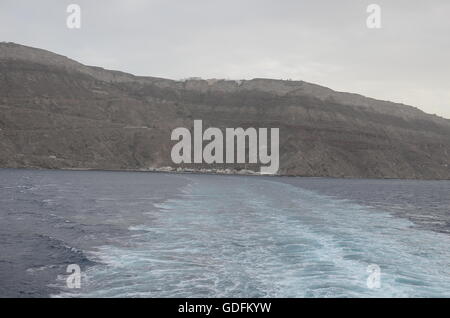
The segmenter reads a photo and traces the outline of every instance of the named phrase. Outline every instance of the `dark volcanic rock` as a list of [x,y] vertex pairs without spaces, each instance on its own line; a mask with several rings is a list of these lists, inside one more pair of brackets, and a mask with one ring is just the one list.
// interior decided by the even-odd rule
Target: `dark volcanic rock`
[[[450,179],[450,120],[427,114],[414,107],[367,98],[360,95],[336,92],[330,89],[300,81],[288,81],[260,79],[238,81],[194,79],[179,81],[150,77],[139,77],[124,73],[83,65],[67,58],[47,51],[9,43],[0,43],[0,167],[84,168],[107,169],[141,169],[171,166],[170,151],[174,142],[170,141],[170,133],[175,126],[191,127],[194,119],[202,119],[205,127],[280,127],[280,174],[289,175],[346,177]],[[236,165],[235,168],[258,169],[250,165]],[[197,164],[196,168],[212,168]]]

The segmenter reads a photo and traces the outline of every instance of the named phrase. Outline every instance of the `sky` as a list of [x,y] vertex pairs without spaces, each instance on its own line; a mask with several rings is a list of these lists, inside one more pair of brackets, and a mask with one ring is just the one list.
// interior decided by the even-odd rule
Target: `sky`
[[[236,79],[267,78],[301,80],[325,86],[338,91],[357,93],[370,97],[402,103],[418,107],[426,112],[450,118],[450,0],[368,0],[309,0],[104,0],[42,0],[38,1],[20,0],[0,0],[0,40],[41,48],[64,55],[83,63],[140,75],[179,79],[191,77]],[[69,4],[78,4],[81,9],[81,29],[69,29],[65,21],[69,15],[66,11]],[[370,14],[366,9],[372,3],[381,7],[381,28],[369,29],[365,22]]]

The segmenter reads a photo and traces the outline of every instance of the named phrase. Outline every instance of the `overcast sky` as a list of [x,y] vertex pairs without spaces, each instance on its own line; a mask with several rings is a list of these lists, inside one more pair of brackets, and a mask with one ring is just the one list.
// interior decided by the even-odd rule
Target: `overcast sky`
[[[302,80],[326,86],[335,90],[358,93],[371,97],[414,105],[426,111],[450,118],[450,0],[368,0],[309,0],[220,0],[98,0],[92,1],[66,0],[0,0],[0,41],[8,41],[46,49],[69,57],[86,64],[143,75],[180,79],[188,77],[247,79],[259,77]],[[66,7],[72,3],[80,4],[82,12],[81,29],[68,29],[66,25]],[[366,7],[373,2],[381,6],[381,29],[368,29]]]

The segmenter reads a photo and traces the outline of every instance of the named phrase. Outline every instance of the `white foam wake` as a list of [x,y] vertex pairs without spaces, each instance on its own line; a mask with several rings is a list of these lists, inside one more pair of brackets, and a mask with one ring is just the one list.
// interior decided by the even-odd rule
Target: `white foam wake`
[[[149,216],[150,223],[133,228],[125,248],[118,245],[101,246],[95,256],[106,264],[95,266],[88,271],[89,283],[81,292],[81,296],[100,297],[409,297],[450,296],[450,238],[446,235],[414,228],[410,221],[394,217],[385,212],[367,208],[350,202],[329,198],[285,184],[259,178],[239,177],[194,176],[195,186],[185,190],[181,198],[167,201]],[[367,267],[376,263],[381,269],[381,287],[373,290],[367,287]]]

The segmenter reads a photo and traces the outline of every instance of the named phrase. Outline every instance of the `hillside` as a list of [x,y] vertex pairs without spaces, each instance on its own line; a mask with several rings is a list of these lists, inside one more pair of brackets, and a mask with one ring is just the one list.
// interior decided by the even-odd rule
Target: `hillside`
[[[174,142],[169,140],[172,129],[179,126],[191,127],[194,119],[202,119],[205,127],[280,127],[280,174],[287,175],[343,177],[387,178],[450,179],[450,120],[427,114],[411,106],[372,99],[355,94],[337,92],[327,88],[301,81],[288,81],[265,79],[256,79],[239,81],[194,79],[177,81],[153,77],[141,77],[121,72],[83,65],[66,57],[43,50],[10,43],[0,43],[0,167],[33,167],[59,169],[76,168],[109,169],[145,169],[172,166],[170,151]],[[236,165],[235,168],[257,169],[251,165]],[[211,168],[199,164],[196,168]]]

